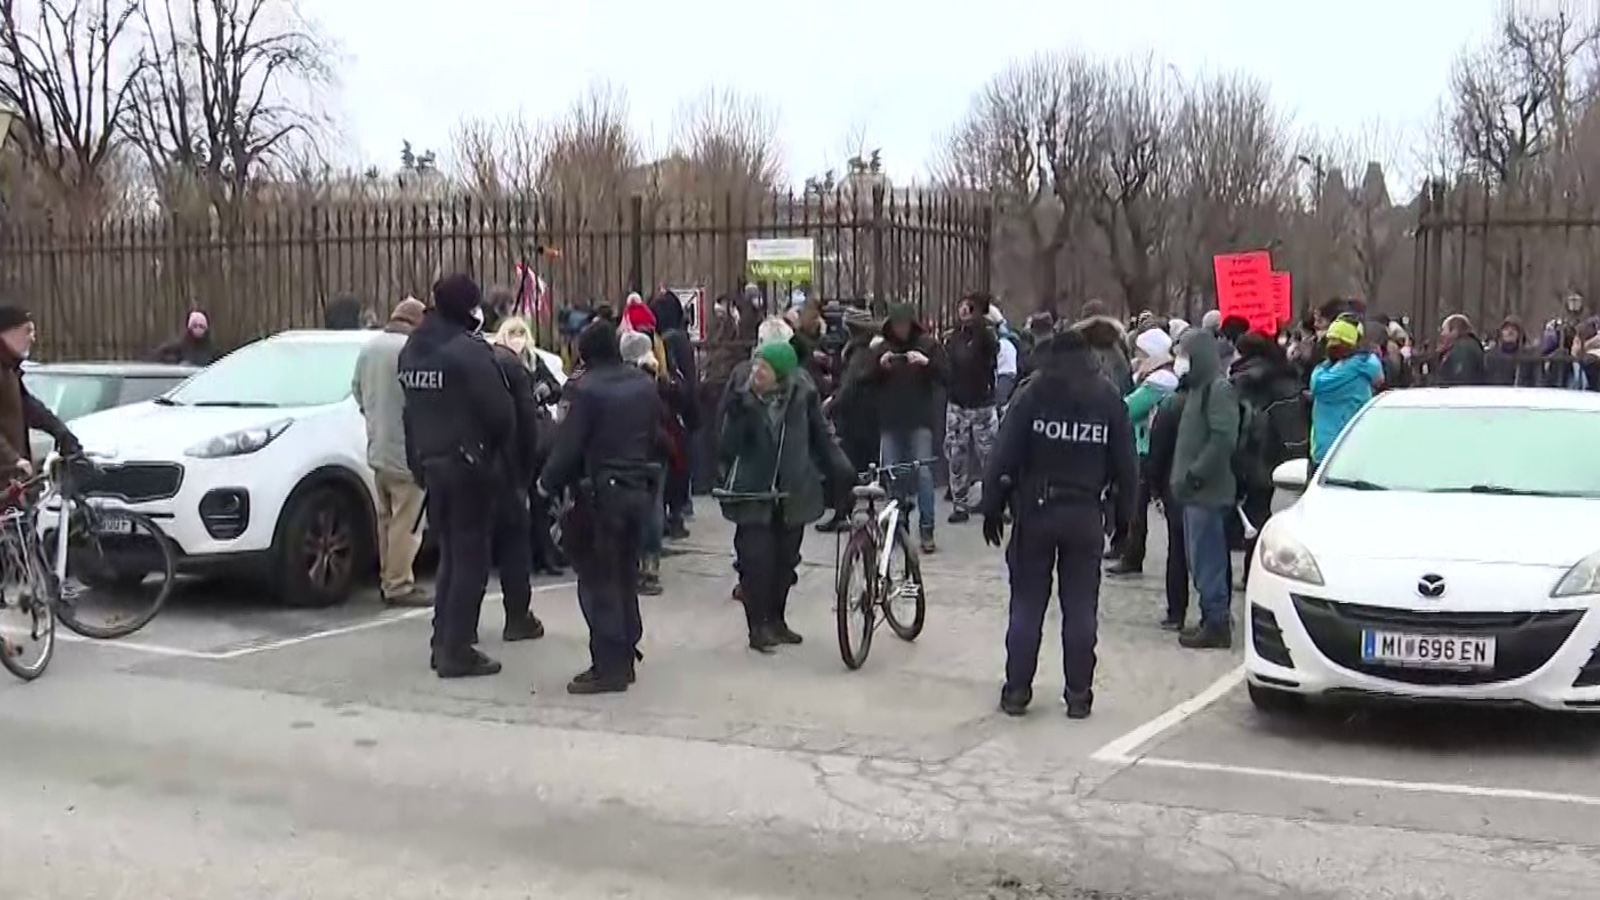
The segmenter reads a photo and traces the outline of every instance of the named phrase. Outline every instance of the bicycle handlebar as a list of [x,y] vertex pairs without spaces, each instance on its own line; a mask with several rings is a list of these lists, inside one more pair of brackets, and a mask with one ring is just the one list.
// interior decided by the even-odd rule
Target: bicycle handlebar
[[898,473],[932,465],[938,461],[938,457],[933,457],[883,465],[876,463],[870,463],[866,470],[857,474],[858,482],[863,484],[870,483],[880,477],[886,475],[892,476]]

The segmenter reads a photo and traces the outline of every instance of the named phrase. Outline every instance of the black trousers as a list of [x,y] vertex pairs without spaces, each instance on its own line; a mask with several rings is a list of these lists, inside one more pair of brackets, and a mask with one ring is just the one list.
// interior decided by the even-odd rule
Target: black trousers
[[1185,618],[1190,601],[1190,582],[1184,534],[1182,508],[1168,498],[1163,502],[1167,547],[1165,574],[1165,593],[1168,618],[1181,622]]
[[430,522],[439,524],[440,562],[436,580],[432,643],[439,658],[461,660],[471,657],[492,556],[493,520],[483,512],[494,508],[495,484],[489,473],[452,461],[425,467]]
[[1128,539],[1122,557],[1122,563],[1131,568],[1142,568],[1145,559],[1148,539],[1150,508],[1156,494],[1150,478],[1147,457],[1140,457],[1140,475],[1133,519],[1130,524]]
[[803,526],[792,527],[785,524],[776,513],[770,522],[737,525],[734,537],[735,565],[744,594],[744,607],[748,628],[753,632],[760,626],[786,624],[787,597],[796,581],[804,530]]
[[578,605],[589,628],[589,664],[600,677],[624,677],[638,657],[638,644],[645,634],[645,625],[638,609],[638,564],[619,564],[619,560],[636,560],[643,540],[639,528],[630,527],[606,536],[606,551],[573,558],[573,569],[578,577]]
[[555,568],[561,564],[562,558],[559,550],[551,536],[551,526],[553,519],[549,500],[538,495],[537,490],[530,490],[528,494],[529,504],[529,541],[530,563],[532,567],[547,569]]
[[1064,673],[1067,693],[1080,695],[1091,690],[1095,670],[1104,521],[1098,505],[1057,503],[1039,507],[1021,508],[1005,554],[1010,575],[1010,610],[1006,641],[1006,669],[1005,694],[1031,699],[1043,629],[1052,591],[1059,579]]
[[509,623],[529,616],[531,600],[531,540],[530,512],[527,495],[519,491],[507,491],[496,499],[492,547],[492,558],[499,577],[506,620]]

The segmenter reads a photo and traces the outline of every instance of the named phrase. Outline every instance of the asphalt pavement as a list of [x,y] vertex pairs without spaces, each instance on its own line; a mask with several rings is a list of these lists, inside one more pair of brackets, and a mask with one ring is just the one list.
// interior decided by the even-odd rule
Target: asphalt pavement
[[939,527],[940,551],[923,564],[931,602],[926,633],[911,645],[880,629],[865,668],[849,673],[838,657],[831,606],[835,540],[811,534],[790,611],[806,643],[766,658],[745,650],[741,612],[730,599],[730,529],[703,499],[691,535],[663,565],[666,594],[645,600],[646,635],[638,684],[626,695],[572,698],[562,687],[585,663],[585,634],[570,580],[539,580],[534,604],[550,631],[542,641],[503,646],[497,597],[485,602],[483,648],[507,666],[497,678],[440,682],[426,670],[428,611],[387,611],[370,595],[333,610],[297,611],[202,586],[188,590],[139,636],[119,643],[63,642],[49,674],[34,684],[0,683],[0,898],[651,898],[1082,898],[1140,900],[1593,898],[1600,874],[1600,726],[1569,718],[1442,711],[1323,710],[1280,722],[1251,709],[1239,683],[1238,654],[1183,651],[1161,630],[1160,544],[1145,576],[1105,583],[1095,716],[1075,723],[1061,715],[1059,646],[1048,640],[1030,716],[1016,721],[995,712],[1007,602],[1001,554],[982,546],[977,524]]

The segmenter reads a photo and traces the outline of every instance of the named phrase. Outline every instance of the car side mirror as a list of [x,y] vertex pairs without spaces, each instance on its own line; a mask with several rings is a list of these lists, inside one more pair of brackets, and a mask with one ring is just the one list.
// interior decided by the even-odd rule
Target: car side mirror
[[1279,490],[1295,492],[1303,492],[1308,484],[1310,475],[1310,459],[1298,458],[1288,460],[1280,464],[1273,470],[1272,481],[1275,488]]

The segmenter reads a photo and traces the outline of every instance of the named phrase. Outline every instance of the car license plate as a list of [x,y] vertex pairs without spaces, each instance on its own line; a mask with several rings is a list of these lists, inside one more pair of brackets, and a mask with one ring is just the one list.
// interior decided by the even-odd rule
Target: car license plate
[[1362,660],[1367,663],[1405,667],[1456,669],[1492,669],[1495,663],[1496,639],[1492,638],[1410,634],[1386,631],[1364,630],[1362,636]]
[[101,512],[94,516],[94,529],[96,533],[107,535],[131,535],[134,530],[132,520],[121,514],[110,512]]

